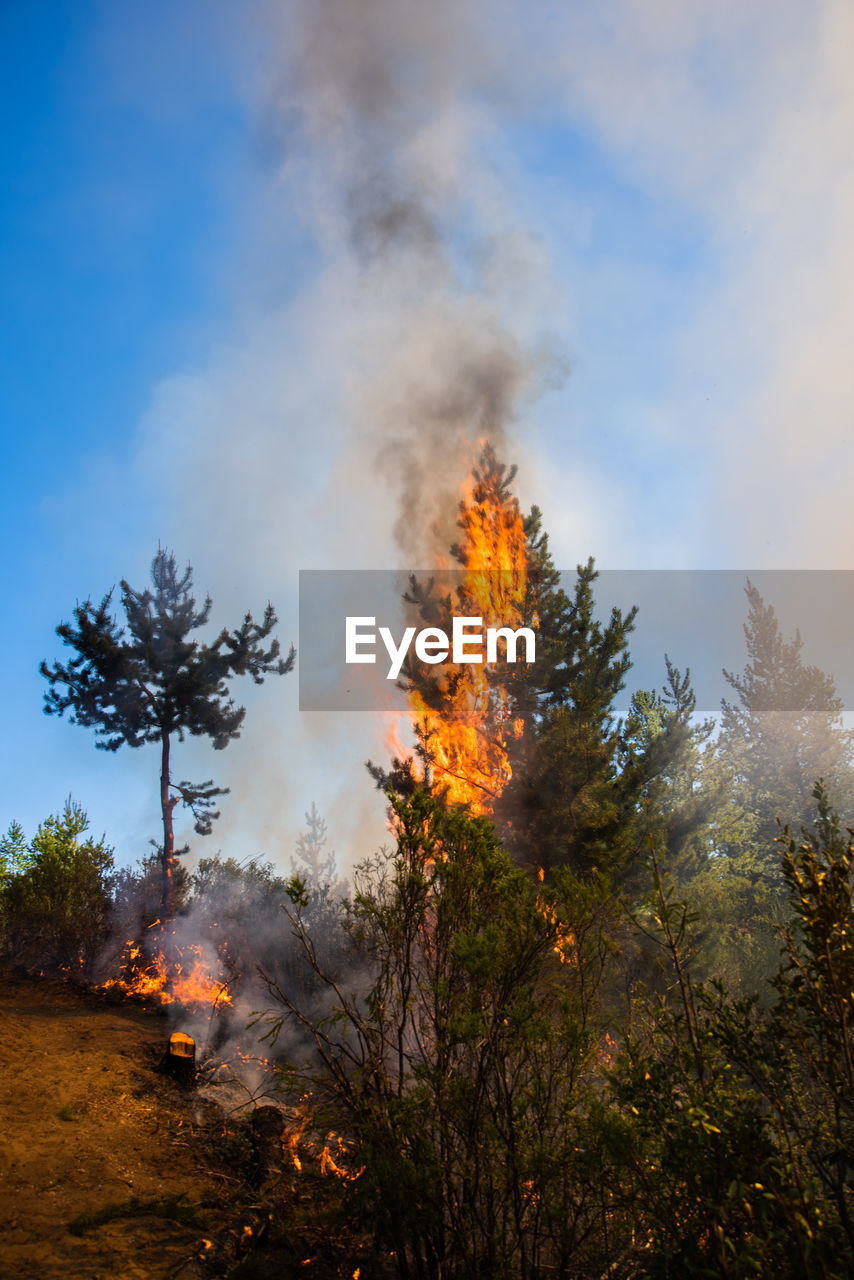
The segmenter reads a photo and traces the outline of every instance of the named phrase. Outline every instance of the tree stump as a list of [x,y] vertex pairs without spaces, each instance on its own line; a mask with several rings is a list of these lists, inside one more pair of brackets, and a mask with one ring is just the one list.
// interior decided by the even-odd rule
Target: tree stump
[[170,1037],[163,1063],[164,1069],[178,1082],[185,1085],[192,1085],[195,1078],[195,1058],[196,1048],[194,1040],[187,1034],[180,1032],[175,1032]]

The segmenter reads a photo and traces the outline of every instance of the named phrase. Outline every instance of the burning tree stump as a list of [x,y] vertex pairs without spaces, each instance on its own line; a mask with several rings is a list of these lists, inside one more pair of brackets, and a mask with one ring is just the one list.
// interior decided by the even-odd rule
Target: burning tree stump
[[171,1035],[162,1064],[164,1070],[178,1082],[185,1085],[192,1085],[195,1078],[195,1060],[196,1048],[194,1040],[187,1034],[180,1032],[176,1032]]

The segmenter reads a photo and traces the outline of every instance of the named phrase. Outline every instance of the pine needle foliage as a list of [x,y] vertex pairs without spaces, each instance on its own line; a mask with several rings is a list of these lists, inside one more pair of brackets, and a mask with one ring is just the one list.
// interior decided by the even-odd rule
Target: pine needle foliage
[[50,686],[45,695],[45,711],[94,730],[97,748],[109,751],[155,743],[161,746],[160,798],[163,835],[160,850],[163,916],[171,916],[174,905],[174,860],[179,853],[174,846],[173,811],[180,802],[192,811],[197,833],[207,835],[219,813],[214,802],[228,791],[209,780],[199,783],[173,780],[171,769],[172,741],[183,741],[186,734],[208,738],[217,751],[239,736],[246,709],[233,703],[228,682],[235,676],[249,676],[259,685],[267,674],[285,674],[294,667],[295,649],[282,659],[278,639],[270,638],[278,620],[271,603],[267,605],[260,623],[249,613],[235,630],[223,629],[212,643],[203,644],[191,634],[208,624],[212,603],[209,595],[199,609],[192,593],[192,567],[179,571],[174,555],[159,547],[151,568],[152,587],[138,592],[123,579],[120,592],[125,624],[118,622],[112,614],[112,589],[96,606],[90,599],[75,607],[73,623],[60,623],[56,634],[77,654],[68,663],[41,663],[40,670]]

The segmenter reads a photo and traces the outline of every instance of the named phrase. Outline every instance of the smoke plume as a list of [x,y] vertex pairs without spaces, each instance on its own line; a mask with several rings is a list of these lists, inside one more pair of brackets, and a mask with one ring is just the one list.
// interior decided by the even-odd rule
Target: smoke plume
[[366,467],[375,468],[394,497],[393,533],[405,565],[429,561],[452,542],[460,484],[485,437],[503,454],[521,406],[557,368],[546,344],[508,322],[504,288],[509,273],[527,275],[530,291],[542,264],[508,211],[511,204],[484,160],[497,102],[511,102],[499,49],[491,44],[483,12],[467,3],[378,0],[303,2],[292,6],[281,34],[285,69],[273,94],[279,119],[290,123],[291,150],[283,164],[284,179],[301,183],[309,217],[322,236],[325,254],[344,274],[361,326],[345,402],[359,447],[345,450],[336,472],[336,489]]

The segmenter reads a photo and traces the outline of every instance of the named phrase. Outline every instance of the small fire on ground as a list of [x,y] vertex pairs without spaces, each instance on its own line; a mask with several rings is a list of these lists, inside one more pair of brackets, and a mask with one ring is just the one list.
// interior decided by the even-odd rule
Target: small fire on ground
[[[220,974],[215,974],[204,958],[200,944],[177,944],[174,931],[170,933],[162,928],[146,945],[132,939],[126,943],[121,960],[121,976],[104,982],[101,988],[117,990],[127,995],[152,999],[164,1005],[179,1004],[188,1009],[213,1009],[222,1004],[230,1005],[232,1001],[227,982]],[[159,920],[150,929],[160,926]]]

